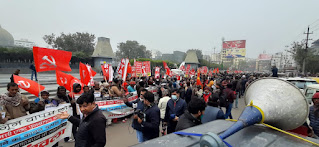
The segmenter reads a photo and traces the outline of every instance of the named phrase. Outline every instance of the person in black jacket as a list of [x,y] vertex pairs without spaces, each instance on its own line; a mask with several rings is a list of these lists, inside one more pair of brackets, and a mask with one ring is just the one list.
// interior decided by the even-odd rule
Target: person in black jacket
[[203,116],[205,112],[206,103],[203,99],[195,98],[191,100],[188,105],[188,109],[180,118],[177,124],[175,131],[179,131],[182,130],[195,126],[202,124],[201,121],[201,116]]
[[191,99],[192,93],[191,83],[188,81],[187,84],[187,90],[185,92],[185,100],[187,104],[189,103]]
[[[126,105],[135,109],[136,110],[134,111],[139,110],[143,111],[144,109],[144,94],[148,91],[145,89],[141,89],[143,90],[138,91],[138,96],[139,98],[131,102],[129,102],[127,98],[124,98],[123,100]],[[137,114],[134,114],[133,117],[134,118],[133,121],[132,126],[136,131],[137,138],[139,143],[142,143],[144,141],[143,136],[142,128],[141,123],[140,125],[137,121],[138,117]]]
[[159,137],[159,133],[160,117],[160,111],[157,105],[154,104],[154,94],[150,92],[146,92],[144,95],[144,105],[145,105],[143,113],[144,113],[142,118],[139,116],[137,120],[140,125],[141,123],[143,135],[144,142],[145,141],[149,140]]
[[67,119],[74,125],[78,127],[78,131],[75,137],[75,147],[104,147],[106,143],[106,119],[104,115],[103,115],[101,111],[95,103],[93,94],[83,94],[76,100],[77,104],[79,104],[80,109],[84,116],[81,120],[78,118],[70,115],[66,112],[61,112],[63,113],[56,115],[60,119]]

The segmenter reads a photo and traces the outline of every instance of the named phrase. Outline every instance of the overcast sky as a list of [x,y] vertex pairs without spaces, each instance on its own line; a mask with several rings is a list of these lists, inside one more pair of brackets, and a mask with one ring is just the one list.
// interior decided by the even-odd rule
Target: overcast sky
[[[129,40],[135,40],[144,45],[151,50],[159,50],[163,53],[172,53],[173,50],[185,51],[192,48],[197,48],[202,50],[204,54],[212,53],[215,46],[216,52],[221,50],[221,39],[223,36],[226,40],[246,40],[247,57],[254,58],[264,51],[268,53],[273,53],[284,50],[286,45],[290,45],[294,41],[299,41],[307,36],[301,33],[305,31],[307,26],[311,24],[314,29],[319,28],[319,0],[266,0],[262,1],[258,0],[221,0],[217,1],[213,0],[116,0],[112,1],[102,0],[20,0],[0,0],[0,25],[12,34],[15,39],[19,39],[24,38],[34,42],[40,46],[46,47],[47,45],[42,38],[44,35],[53,33],[58,34],[62,33],[87,32],[97,35],[95,37],[107,37],[111,39],[111,43],[114,53],[117,49],[117,43]],[[319,39],[319,30],[316,30],[310,38]]]

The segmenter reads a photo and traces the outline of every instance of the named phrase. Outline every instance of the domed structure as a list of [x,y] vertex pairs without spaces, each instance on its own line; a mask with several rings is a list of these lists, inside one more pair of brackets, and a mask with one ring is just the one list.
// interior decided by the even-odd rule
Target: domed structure
[[0,46],[14,46],[14,39],[12,35],[7,31],[0,26]]

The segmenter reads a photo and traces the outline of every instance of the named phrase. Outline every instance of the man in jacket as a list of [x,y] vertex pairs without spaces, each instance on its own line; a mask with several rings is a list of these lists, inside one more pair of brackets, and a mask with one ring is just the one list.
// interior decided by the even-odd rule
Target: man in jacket
[[144,95],[144,105],[145,105],[143,113],[144,113],[143,118],[142,118],[139,116],[137,120],[140,125],[141,123],[143,135],[143,140],[145,141],[153,139],[159,137],[159,133],[160,117],[160,111],[158,107],[154,103],[154,97],[153,93],[149,92],[146,92]]
[[214,98],[210,98],[208,101],[207,106],[205,109],[205,113],[201,119],[201,122],[204,123],[205,123],[219,119],[224,119],[224,115],[223,111],[219,108],[218,107],[219,105],[217,101],[216,102],[216,98],[214,101]]
[[3,124],[7,122],[8,120],[18,118],[27,115],[27,111],[29,111],[30,107],[29,101],[27,97],[19,93],[19,88],[17,84],[15,83],[9,83],[8,82],[7,87],[8,92],[4,94],[0,95],[0,105],[5,113],[4,119],[1,118],[0,123]]
[[313,131],[316,136],[319,136],[319,111],[318,113],[319,107],[319,92],[318,92],[314,94],[312,98],[313,106],[310,107],[309,116],[310,126],[311,126]]
[[224,91],[223,89],[223,93],[225,93],[227,101],[228,102],[226,108],[225,119],[227,119],[229,117],[231,120],[232,118],[231,112],[233,104],[233,103],[236,98],[236,97],[233,90],[232,89],[232,84],[227,84],[227,87]]
[[189,81],[186,83],[187,87],[187,88],[185,92],[185,100],[187,104],[191,101],[192,94],[193,90],[192,91],[191,83]]
[[[124,98],[123,100],[126,105],[135,109],[135,111],[139,110],[143,111],[144,109],[144,94],[148,91],[145,89],[141,89],[143,90],[138,91],[138,96],[139,98],[134,101],[130,102],[129,103],[127,98]],[[134,114],[133,117],[134,119],[133,120],[132,127],[136,130],[138,142],[140,143],[144,141],[143,136],[142,129],[143,129],[141,125],[137,122],[138,117],[137,114]]]
[[187,109],[187,105],[186,102],[182,99],[179,98],[179,93],[178,95],[177,89],[173,89],[171,92],[171,98],[168,102],[166,108],[164,120],[164,123],[167,124],[167,134],[174,132],[178,121],[179,121],[179,117],[183,114],[185,113],[183,112]]
[[77,99],[76,103],[79,104],[80,109],[84,116],[84,118],[80,119],[76,117],[70,115],[66,112],[56,115],[60,119],[67,119],[74,125],[78,127],[78,131],[75,137],[76,138],[75,143],[75,147],[104,147],[106,143],[106,119],[104,115],[103,115],[101,111],[95,103],[93,94],[83,94]]
[[188,105],[188,109],[185,112],[180,118],[177,124],[175,132],[176,131],[178,131],[186,129],[191,127],[196,126],[201,124],[201,119],[200,119],[203,114],[204,116],[206,104],[204,100],[203,99],[193,98]]

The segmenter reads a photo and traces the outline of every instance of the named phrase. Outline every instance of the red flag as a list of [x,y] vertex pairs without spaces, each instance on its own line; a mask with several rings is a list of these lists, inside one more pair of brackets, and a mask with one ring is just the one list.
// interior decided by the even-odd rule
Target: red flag
[[218,67],[216,71],[217,71],[218,74],[219,72],[219,68]]
[[104,63],[106,64],[101,65],[101,67],[103,74],[104,78],[107,79],[109,78],[109,64]]
[[86,65],[80,62],[79,67],[81,82],[86,85],[88,85],[91,80],[96,74],[96,72],[92,70],[91,66],[90,65]]
[[217,73],[217,69],[216,67],[213,71],[213,73]]
[[169,76],[173,75],[171,73],[171,71],[169,67],[168,67],[166,62],[164,61],[163,60],[163,65],[166,71],[166,75]]
[[202,70],[202,74],[208,75],[207,74],[208,70],[207,66],[205,66],[201,68]]
[[195,69],[192,69],[190,73],[191,76],[195,76]]
[[182,62],[180,65],[179,69],[183,71],[185,71],[185,62]]
[[158,79],[160,78],[160,67],[156,67],[155,70],[155,78]]
[[212,70],[210,68],[209,72],[209,76],[212,77]]
[[45,87],[32,80],[27,79],[16,75],[13,75],[14,81],[17,85],[18,83],[19,88],[21,88],[38,97],[40,92],[44,90],[45,88]]
[[127,73],[130,74],[132,73],[132,67],[129,61],[128,64]]
[[125,65],[125,59],[123,59],[125,58],[121,59],[121,61],[118,66],[117,68],[117,72],[120,76],[121,74],[122,79],[123,77]]
[[188,64],[186,69],[186,73],[184,74],[189,75],[190,69],[190,64]]
[[72,91],[71,86],[70,84],[74,77],[71,75],[64,73],[60,71],[56,71],[56,75],[57,83],[58,85],[63,86],[69,91],[71,92]]
[[67,71],[71,71],[69,64],[70,61],[72,56],[72,52],[65,51],[52,49],[43,48],[37,47],[33,47],[33,53],[34,61],[37,73],[38,72],[40,72],[54,70]]

